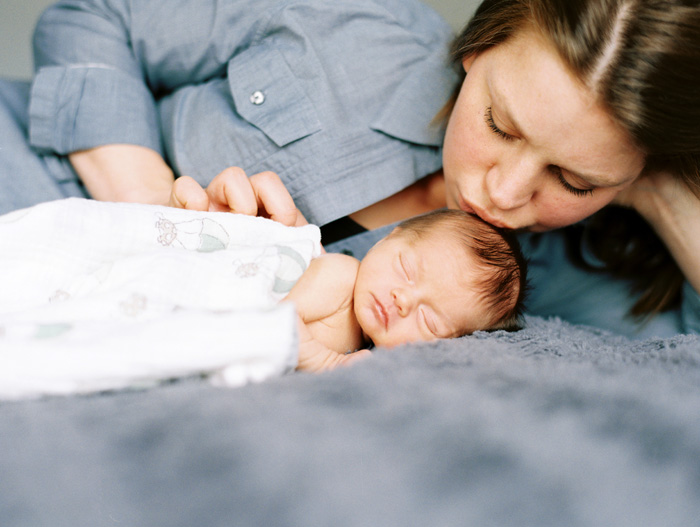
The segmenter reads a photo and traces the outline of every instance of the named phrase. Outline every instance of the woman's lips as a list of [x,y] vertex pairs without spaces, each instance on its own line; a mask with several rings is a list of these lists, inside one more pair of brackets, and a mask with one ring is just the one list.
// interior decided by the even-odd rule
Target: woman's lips
[[388,326],[388,314],[385,308],[373,294],[372,297],[374,301],[373,306],[375,313],[377,319],[384,328],[385,330]]
[[459,205],[460,209],[466,212],[477,216],[488,223],[498,228],[509,229],[510,227],[503,223],[495,219],[486,213],[486,212],[471,205],[464,200],[461,196],[459,200]]
[[476,215],[476,213],[474,209],[461,197],[460,197],[458,201],[458,205],[461,210],[470,214]]

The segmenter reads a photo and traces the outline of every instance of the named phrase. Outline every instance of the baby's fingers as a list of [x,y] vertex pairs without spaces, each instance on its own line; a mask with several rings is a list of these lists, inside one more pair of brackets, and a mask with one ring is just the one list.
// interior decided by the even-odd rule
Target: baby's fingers
[[346,366],[353,364],[358,361],[366,359],[372,356],[372,352],[367,349],[363,349],[341,355],[340,354],[341,360],[340,365]]

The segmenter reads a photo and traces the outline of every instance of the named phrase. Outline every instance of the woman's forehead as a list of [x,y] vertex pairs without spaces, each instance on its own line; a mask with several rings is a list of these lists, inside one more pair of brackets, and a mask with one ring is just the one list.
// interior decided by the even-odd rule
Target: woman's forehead
[[644,155],[633,143],[630,137],[612,118],[607,110],[598,100],[597,95],[573,74],[551,45],[536,30],[522,30],[516,35],[476,59],[477,67],[482,69],[486,91],[494,112],[510,126],[517,127],[516,133],[553,164],[570,171],[596,186],[614,186],[636,178],[643,168]]

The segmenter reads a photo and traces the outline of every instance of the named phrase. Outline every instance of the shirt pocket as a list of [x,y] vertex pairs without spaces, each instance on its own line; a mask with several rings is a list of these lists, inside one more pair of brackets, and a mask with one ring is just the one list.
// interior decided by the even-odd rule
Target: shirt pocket
[[283,147],[293,142],[320,131],[322,127],[313,105],[281,54],[277,49],[270,45],[261,44],[254,46],[235,56],[228,64],[227,70],[229,86],[236,110],[241,117],[260,130],[279,147]]

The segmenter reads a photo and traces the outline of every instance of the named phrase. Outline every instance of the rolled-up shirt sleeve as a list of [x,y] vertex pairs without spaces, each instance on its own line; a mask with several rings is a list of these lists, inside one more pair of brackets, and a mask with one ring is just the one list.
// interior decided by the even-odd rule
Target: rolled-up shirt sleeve
[[227,60],[237,47],[236,39],[242,39],[254,26],[254,17],[245,8],[246,2],[229,2],[225,13],[219,13],[219,2],[215,0],[176,3],[159,0],[62,0],[42,13],[34,34],[34,57],[36,72],[32,88],[30,107],[30,142],[37,148],[61,154],[111,143],[137,144],[162,152],[162,144],[156,98],[186,83],[196,83],[224,73]]
[[152,95],[143,83],[123,72],[106,66],[72,67],[61,67],[55,66],[41,69],[35,78],[30,106],[30,143],[37,148],[63,154],[107,144],[134,144],[150,148],[160,153],[162,149],[156,110]]
[[143,71],[130,45],[130,18],[126,3],[86,2],[67,1],[58,3],[45,11],[39,21],[34,36],[34,49],[36,73],[32,88],[30,104],[30,142],[35,147],[61,154],[111,143],[137,144],[160,152],[162,148],[154,99],[144,80]]

